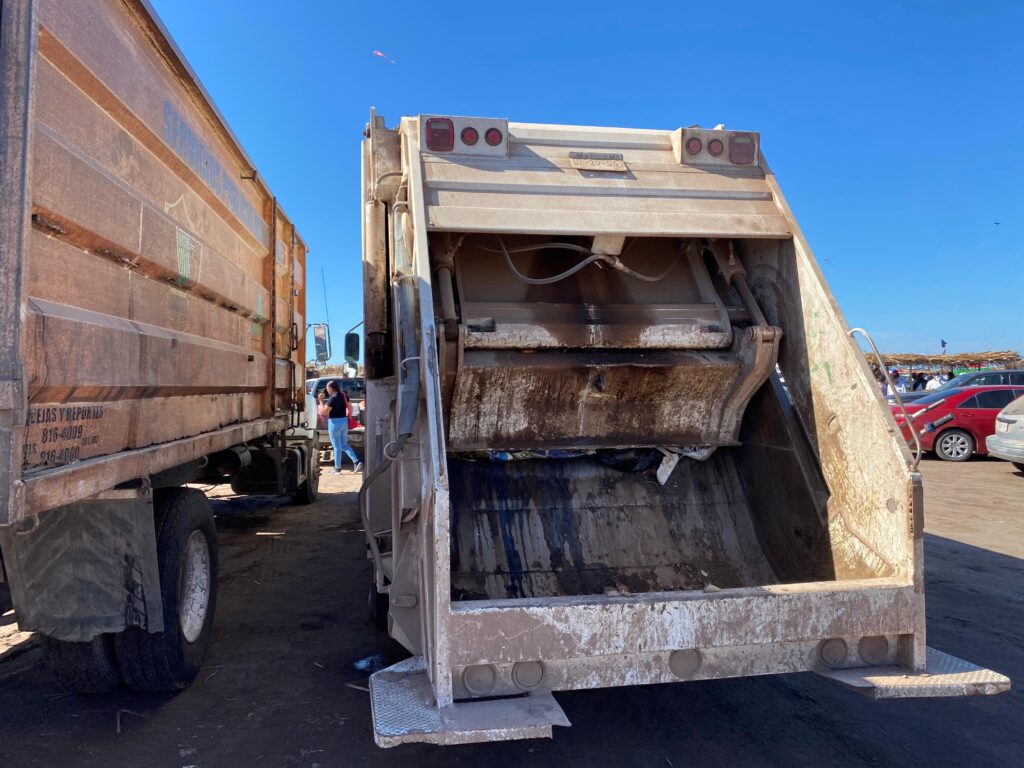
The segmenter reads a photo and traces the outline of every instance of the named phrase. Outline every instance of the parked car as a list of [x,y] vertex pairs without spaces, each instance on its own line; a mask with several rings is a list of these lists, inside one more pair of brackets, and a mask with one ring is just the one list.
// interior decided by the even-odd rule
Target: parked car
[[[939,391],[947,391],[953,388],[983,386],[1002,386],[1007,385],[1024,387],[1024,369],[997,371],[993,370],[968,372],[958,375],[935,390],[929,391],[921,390],[902,393],[901,398],[904,403],[918,402],[921,398]],[[895,397],[890,394],[887,399],[890,403],[895,403]]]
[[[949,461],[965,461],[975,454],[987,454],[986,438],[996,432],[996,417],[1002,409],[1024,393],[1024,385],[1018,387],[1004,386],[975,386],[936,390],[906,406],[914,430],[918,432],[923,450],[935,452],[941,459]],[[912,440],[902,412],[895,404],[891,409],[898,424],[911,444]]]
[[997,415],[995,425],[995,432],[986,438],[986,444],[989,455],[1012,462],[1017,470],[1024,472],[1024,396],[1013,401],[1008,405]]
[[[349,444],[360,458],[364,458],[365,440],[365,381],[363,377],[351,378],[344,378],[332,376],[307,379],[305,386],[306,392],[316,399],[325,389],[328,382],[335,381],[348,397],[352,405],[353,416],[362,426],[349,430]],[[321,435],[320,449],[322,453],[322,458],[326,458],[325,453],[332,451],[327,428],[327,421],[325,417],[318,417],[318,429]]]

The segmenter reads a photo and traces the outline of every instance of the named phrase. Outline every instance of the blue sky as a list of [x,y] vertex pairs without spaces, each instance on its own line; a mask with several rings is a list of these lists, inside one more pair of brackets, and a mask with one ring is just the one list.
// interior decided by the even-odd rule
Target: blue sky
[[[952,353],[1009,348],[1024,351],[1024,3],[1015,0],[830,3],[709,2],[705,3],[367,3],[300,0],[284,5],[263,0],[152,0],[157,11],[311,248],[309,320],[330,319],[335,338],[361,320],[359,142],[372,105],[392,125],[404,114],[429,113],[498,116],[517,121],[672,129],[694,123],[760,131],[766,155],[850,324],[868,327],[884,351],[937,352],[942,337]],[[370,54],[376,48],[396,61],[393,65]],[[326,277],[328,306],[324,305],[320,268]]]

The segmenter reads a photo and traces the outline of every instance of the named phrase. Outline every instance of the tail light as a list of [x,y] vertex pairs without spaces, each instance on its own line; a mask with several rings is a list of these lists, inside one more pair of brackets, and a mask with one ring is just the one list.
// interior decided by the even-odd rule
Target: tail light
[[450,153],[454,155],[469,155],[485,157],[508,157],[510,138],[507,120],[500,118],[477,117],[446,115],[419,115],[419,140],[421,150],[426,153],[444,156]]
[[454,148],[454,125],[452,120],[448,118],[435,118],[427,119],[425,133],[427,146],[429,150],[437,152],[448,152]]
[[729,158],[732,163],[739,164],[753,164],[756,159],[756,143],[752,134],[748,133],[735,133],[730,138]]
[[730,166],[758,165],[760,156],[759,151],[760,138],[758,133],[745,131],[727,131],[722,125],[712,129],[703,129],[698,126],[689,126],[678,130],[672,137],[673,155],[678,163],[702,166]]

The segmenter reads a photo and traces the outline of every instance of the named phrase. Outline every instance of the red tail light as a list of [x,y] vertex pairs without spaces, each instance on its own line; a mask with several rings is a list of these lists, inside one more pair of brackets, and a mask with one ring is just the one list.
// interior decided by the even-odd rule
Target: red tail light
[[429,118],[426,122],[425,134],[426,138],[427,148],[432,151],[439,152],[444,152],[451,151],[454,147],[454,128],[453,121],[448,118]]
[[463,143],[469,146],[475,145],[479,139],[479,133],[474,127],[466,127],[461,132],[460,136]]
[[709,153],[713,156],[717,157],[723,154],[724,148],[724,144],[721,140],[716,138],[710,141],[707,148]]
[[756,158],[756,143],[752,134],[746,133],[735,133],[730,138],[730,161],[737,164],[753,164]]
[[484,135],[485,142],[491,146],[497,146],[503,141],[503,133],[498,128],[489,128]]
[[692,137],[687,140],[685,145],[687,153],[691,155],[696,155],[702,150],[702,141],[696,137]]

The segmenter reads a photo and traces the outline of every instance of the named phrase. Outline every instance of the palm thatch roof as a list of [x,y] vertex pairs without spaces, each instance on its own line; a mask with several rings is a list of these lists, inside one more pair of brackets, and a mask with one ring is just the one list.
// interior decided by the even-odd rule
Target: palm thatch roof
[[[1008,367],[1021,366],[1024,360],[1019,352],[1010,350],[1000,351],[948,354],[885,353],[881,355],[887,365],[933,367],[934,366],[955,368]],[[869,356],[869,360],[874,361],[873,356]]]

